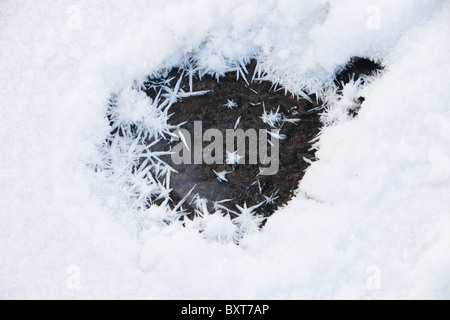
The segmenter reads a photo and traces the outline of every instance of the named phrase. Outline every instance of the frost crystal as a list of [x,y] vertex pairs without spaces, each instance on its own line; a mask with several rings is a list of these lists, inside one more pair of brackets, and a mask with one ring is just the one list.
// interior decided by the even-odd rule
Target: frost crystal
[[227,98],[227,103],[223,105],[230,109],[234,109],[238,107],[237,103],[232,100],[228,100]]
[[266,111],[265,103],[263,101],[263,109],[264,107],[263,115],[260,117],[264,123],[268,124],[270,127],[275,128],[277,123],[283,120],[282,114],[279,111],[280,107],[279,105],[276,112],[273,112],[273,110],[270,111],[270,113]]
[[239,216],[232,221],[237,225],[241,234],[248,233],[253,233],[259,230],[265,219],[263,216],[256,214],[255,210],[261,206],[264,202],[259,204],[248,208],[246,202],[243,207],[236,205],[237,209],[241,212],[235,214]]
[[278,194],[278,191],[274,193],[270,196],[267,196],[263,195],[265,199],[265,203],[269,204],[273,204],[275,200],[279,198],[279,196],[275,196]]
[[224,182],[228,182],[227,178],[226,180],[226,175],[230,173],[229,171],[215,172],[217,171],[213,170],[216,175],[218,180],[222,182],[222,181]]
[[238,154],[238,151],[230,152],[227,151],[227,153],[226,164],[231,165],[235,165],[239,163],[243,157]]

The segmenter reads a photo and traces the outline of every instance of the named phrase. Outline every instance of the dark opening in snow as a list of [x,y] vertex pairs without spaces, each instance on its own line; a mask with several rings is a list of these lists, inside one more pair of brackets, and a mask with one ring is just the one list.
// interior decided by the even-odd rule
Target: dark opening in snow
[[[171,207],[173,215],[168,215],[164,222],[193,218],[198,215],[203,217],[216,212],[243,220],[243,216],[250,216],[258,227],[281,206],[286,205],[294,194],[307,168],[315,158],[315,148],[311,145],[317,140],[322,124],[321,119],[322,105],[314,95],[297,97],[268,81],[262,81],[257,75],[261,75],[257,63],[253,61],[246,66],[241,65],[217,77],[206,75],[201,76],[194,63],[189,62],[187,66],[176,68],[157,77],[150,77],[146,83],[125,89],[112,97],[108,115],[111,125],[110,135],[106,142],[101,170],[107,172],[124,187],[132,200],[131,205],[138,210],[147,208],[154,204],[161,204]],[[261,153],[257,164],[249,164],[250,145],[246,139],[244,163],[227,163],[228,158],[226,141],[227,131],[237,129],[270,132],[275,129],[279,130],[275,135],[267,136],[268,140],[279,142],[279,153],[275,155],[279,168],[274,175],[262,175]],[[223,150],[222,163],[206,164],[175,163],[169,153],[183,142],[191,152],[195,145],[195,124],[198,120],[202,122],[202,133],[209,129],[217,129],[224,139],[220,142]],[[380,64],[361,58],[352,58],[348,65],[337,71],[336,84],[338,94],[348,82],[382,69]],[[355,98],[355,108],[349,110],[356,117],[364,97]],[[177,133],[176,128],[185,129],[186,137]],[[241,220],[238,224],[241,232],[246,230]],[[201,152],[210,142],[204,141],[200,148]],[[273,160],[273,148],[268,144],[269,153]],[[195,159],[195,151],[190,158]],[[258,150],[262,147],[259,140]]]
[[338,87],[342,89],[343,84],[348,83],[351,78],[355,79],[355,80],[363,76],[368,76],[376,72],[385,69],[380,62],[376,62],[366,58],[358,57],[352,57],[348,63],[337,72],[335,79],[335,83]]
[[[183,98],[173,104],[170,109],[171,116],[169,122],[174,125],[186,122],[183,126],[194,138],[194,121],[202,121],[204,131],[211,128],[219,129],[225,138],[226,129],[261,129],[270,130],[276,127],[284,137],[279,142],[279,169],[276,175],[260,175],[260,165],[248,164],[249,144],[246,142],[246,164],[227,165],[224,158],[224,164],[174,164],[169,156],[162,158],[179,173],[171,175],[170,186],[172,190],[171,197],[174,203],[178,203],[192,190],[183,208],[193,214],[205,202],[210,213],[219,208],[230,213],[231,217],[236,217],[237,206],[258,206],[258,212],[267,217],[274,213],[277,208],[286,204],[293,195],[309,164],[314,159],[314,151],[311,147],[311,142],[318,135],[321,125],[318,111],[311,111],[319,106],[314,96],[310,97],[312,102],[302,99],[293,98],[291,94],[267,81],[252,81],[255,65],[254,61],[247,67],[246,82],[241,74],[237,81],[236,72],[229,72],[218,82],[215,78],[207,76],[193,82],[193,91],[209,90],[207,94]],[[264,112],[278,115],[279,120],[272,126],[262,120]],[[179,142],[161,141],[152,148],[158,150],[168,150]],[[182,71],[174,68],[166,78],[179,79]],[[180,86],[185,92],[190,90],[188,77],[184,77]],[[145,92],[153,99],[158,95],[156,90],[149,89]],[[225,139],[222,148],[226,150]],[[226,173],[221,179],[219,173]],[[284,122],[280,119],[291,119]],[[204,142],[203,147],[209,144]]]
[[[341,94],[344,86],[352,80],[355,81],[361,78],[361,84],[364,85],[365,81],[365,76],[371,76],[383,70],[384,68],[380,62],[376,62],[366,58],[358,57],[352,57],[348,63],[337,72],[335,79],[335,84],[338,89],[338,93]],[[349,110],[349,115],[356,117],[360,109],[360,105],[364,102],[365,98],[363,97],[358,97],[355,102],[356,108]]]

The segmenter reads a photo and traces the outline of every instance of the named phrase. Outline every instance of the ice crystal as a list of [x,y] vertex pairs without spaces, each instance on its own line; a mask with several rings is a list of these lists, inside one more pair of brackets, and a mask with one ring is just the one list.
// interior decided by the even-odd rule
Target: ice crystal
[[266,111],[266,107],[264,101],[263,104],[263,113],[261,117],[260,117],[264,123],[268,124],[270,127],[275,128],[276,128],[276,124],[283,120],[282,114],[280,112],[280,105],[275,112],[272,110],[271,109],[270,113]]
[[232,100],[233,99],[229,100],[227,98],[227,103],[226,103],[223,105],[230,109],[234,109],[238,107],[237,103]]

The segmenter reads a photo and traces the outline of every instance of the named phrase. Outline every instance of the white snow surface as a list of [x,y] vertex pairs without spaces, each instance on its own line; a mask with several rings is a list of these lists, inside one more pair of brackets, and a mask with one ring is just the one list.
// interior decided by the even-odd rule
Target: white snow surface
[[[419,0],[341,1],[310,0],[260,1],[163,0],[142,1],[57,1],[0,1],[0,299],[82,299],[86,298],[155,299],[450,299],[450,4],[446,1]],[[98,147],[108,134],[107,109],[109,96],[157,71],[175,65],[188,53],[195,53],[201,66],[219,73],[227,62],[257,57],[271,75],[290,90],[323,93],[337,69],[355,55],[383,61],[387,70],[364,87],[345,91],[366,97],[358,117],[349,120],[338,111],[346,100],[331,102],[327,111],[339,120],[322,129],[317,157],[300,184],[297,195],[288,205],[275,213],[261,231],[245,236],[238,247],[229,241],[208,241],[193,228],[158,223],[165,214],[162,208],[152,207],[147,220],[137,216],[87,164],[98,156]],[[211,224],[225,240],[230,232],[221,229],[218,217],[211,215]]]

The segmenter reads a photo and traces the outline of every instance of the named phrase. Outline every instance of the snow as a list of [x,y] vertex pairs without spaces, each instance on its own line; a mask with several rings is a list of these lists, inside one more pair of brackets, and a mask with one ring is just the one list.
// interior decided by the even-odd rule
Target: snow
[[[143,298],[278,299],[313,298],[404,299],[409,298],[450,299],[450,148],[450,92],[449,88],[450,68],[450,5],[445,1],[359,1],[210,1],[202,0],[186,1],[45,1],[1,1],[0,6],[0,241],[0,298]],[[293,201],[270,218],[263,230],[244,236],[239,247],[227,241],[236,228],[227,215],[211,214],[209,241],[196,231],[198,226],[165,225],[164,219],[171,214],[156,206],[146,211],[133,211],[118,187],[97,174],[87,165],[99,160],[98,147],[108,135],[107,113],[110,96],[156,73],[184,61],[188,53],[196,53],[201,69],[215,76],[256,56],[269,77],[297,94],[310,90],[329,99],[324,121],[331,124],[322,130],[316,160],[307,172]],[[387,70],[364,86],[349,86],[344,100],[334,99],[330,87],[333,73],[355,54],[383,61]],[[348,119],[342,111],[356,94],[365,96],[358,118]],[[136,99],[147,106],[149,102],[133,92]],[[141,118],[139,108],[131,116]]]

